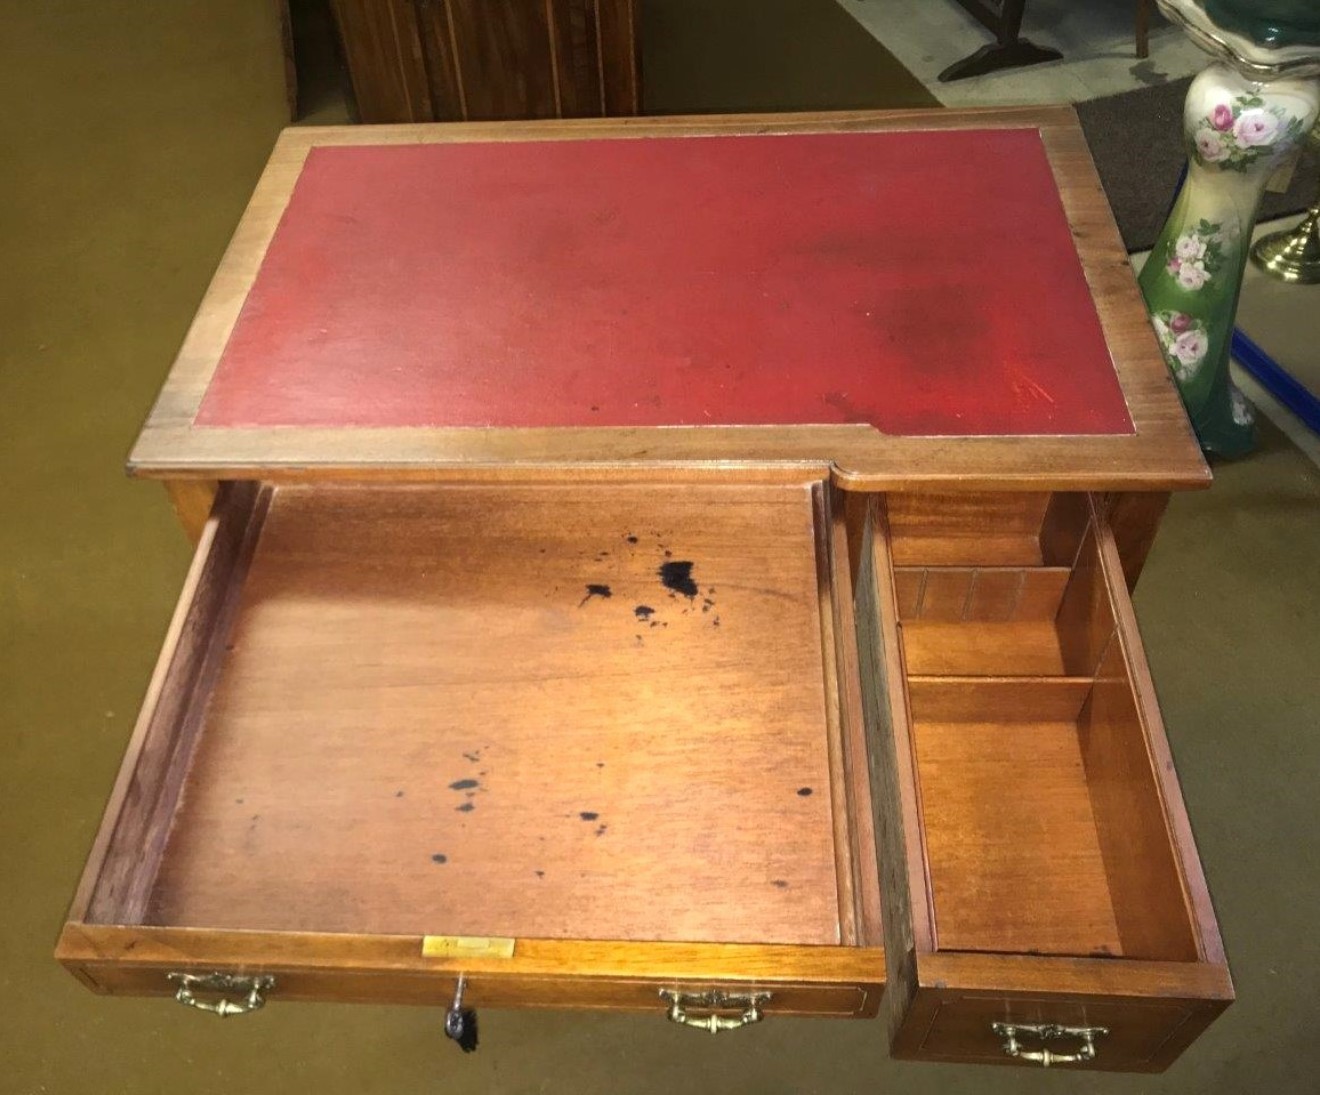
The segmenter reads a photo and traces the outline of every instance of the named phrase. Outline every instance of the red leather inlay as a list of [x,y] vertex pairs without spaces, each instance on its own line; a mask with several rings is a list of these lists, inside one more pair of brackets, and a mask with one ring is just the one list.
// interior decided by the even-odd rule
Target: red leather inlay
[[1133,429],[1038,132],[1026,129],[869,134],[697,137],[317,148],[311,152],[196,418],[201,426],[619,426],[868,423],[895,435],[1129,434]]

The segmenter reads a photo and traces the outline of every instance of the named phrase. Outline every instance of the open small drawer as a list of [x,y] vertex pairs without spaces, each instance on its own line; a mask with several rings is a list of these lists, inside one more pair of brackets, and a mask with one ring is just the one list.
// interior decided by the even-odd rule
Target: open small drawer
[[876,1015],[885,977],[875,851],[844,527],[824,485],[796,472],[750,472],[689,482],[375,485],[224,485],[204,535],[57,954],[90,988],[109,993],[169,993],[226,1015],[254,1008],[268,998],[452,1004],[461,974],[464,1005],[635,1008],[708,1030],[729,1029],[773,1014]]
[[1103,501],[1095,495],[1055,494],[889,496],[872,501],[851,520],[860,537],[856,609],[866,716],[871,733],[882,854],[892,1045],[897,1056],[934,1060],[1040,1064],[1141,1071],[1163,1070],[1233,998],[1232,986]]

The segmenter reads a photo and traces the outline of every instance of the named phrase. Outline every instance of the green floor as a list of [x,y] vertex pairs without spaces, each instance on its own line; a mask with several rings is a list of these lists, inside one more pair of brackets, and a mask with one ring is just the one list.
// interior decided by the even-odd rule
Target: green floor
[[[1114,1077],[890,1063],[878,1023],[777,1020],[719,1039],[672,1027],[659,1017],[485,1012],[481,1053],[464,1058],[442,1037],[437,1010],[276,1004],[257,1017],[219,1022],[168,1002],[95,998],[55,965],[49,954],[108,792],[188,556],[159,487],[126,481],[119,468],[283,119],[284,92],[272,5],[244,0],[56,0],[7,8],[0,44],[0,255],[0,810],[0,1093],[495,1092],[913,1092],[1080,1091],[1315,1092],[1320,1087],[1316,992],[1320,971],[1316,772],[1320,770],[1320,474],[1272,430],[1260,455],[1221,470],[1214,490],[1176,500],[1138,596],[1139,612],[1241,999],[1166,1077]],[[912,83],[892,72],[876,81],[876,101],[911,105]]]

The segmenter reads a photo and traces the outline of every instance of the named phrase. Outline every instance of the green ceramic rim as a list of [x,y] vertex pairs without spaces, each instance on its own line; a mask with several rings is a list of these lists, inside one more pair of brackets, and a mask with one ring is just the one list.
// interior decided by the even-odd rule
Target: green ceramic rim
[[1203,7],[1210,19],[1223,30],[1243,35],[1268,48],[1281,48],[1301,46],[1320,46],[1320,5],[1314,0],[1204,0]]

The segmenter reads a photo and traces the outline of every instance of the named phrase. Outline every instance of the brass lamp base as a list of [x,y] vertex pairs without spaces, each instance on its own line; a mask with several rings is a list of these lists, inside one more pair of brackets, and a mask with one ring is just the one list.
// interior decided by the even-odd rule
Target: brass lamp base
[[1259,239],[1251,249],[1252,262],[1266,273],[1285,282],[1297,284],[1320,284],[1320,203],[1311,208],[1300,224],[1292,229],[1270,234]]

